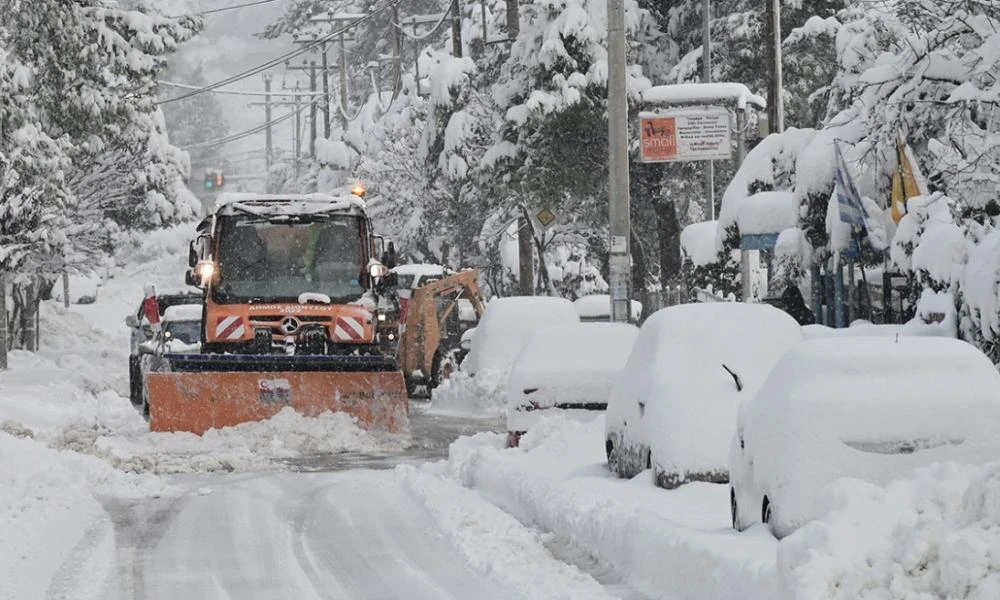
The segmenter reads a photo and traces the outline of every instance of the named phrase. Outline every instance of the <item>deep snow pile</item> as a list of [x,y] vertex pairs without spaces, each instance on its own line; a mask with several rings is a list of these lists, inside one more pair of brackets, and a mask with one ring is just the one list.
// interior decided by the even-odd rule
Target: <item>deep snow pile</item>
[[522,522],[568,539],[606,563],[636,588],[653,597],[661,597],[665,590],[679,598],[711,598],[715,600],[774,599],[777,595],[775,540],[761,527],[738,535],[729,528],[728,486],[697,483],[669,491],[654,487],[648,470],[630,481],[614,478],[606,468],[603,443],[604,417],[585,424],[555,416],[544,418],[523,436],[518,449],[504,450],[505,436],[488,432],[458,439],[449,450],[448,472],[465,486],[476,490]]
[[962,598],[980,600],[1000,598],[1000,463],[977,467],[940,464],[920,472],[911,480],[896,482],[883,488],[848,478],[829,488],[826,516],[802,528],[779,545],[778,559],[787,598],[825,598],[831,600],[887,600],[919,598]]
[[95,537],[100,533],[110,533],[111,522],[101,521],[102,509],[96,495],[110,495],[125,499],[170,494],[171,490],[163,481],[152,475],[130,475],[117,470],[101,460],[72,452],[53,450],[30,438],[30,432],[10,422],[2,422],[0,426],[0,551],[0,598],[42,598],[57,569],[79,539],[93,528]]

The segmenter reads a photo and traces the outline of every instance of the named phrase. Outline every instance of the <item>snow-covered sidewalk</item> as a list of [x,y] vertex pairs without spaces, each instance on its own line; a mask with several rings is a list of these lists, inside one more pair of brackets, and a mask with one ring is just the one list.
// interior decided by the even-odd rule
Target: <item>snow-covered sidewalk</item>
[[566,538],[613,567],[632,584],[652,596],[745,600],[750,598],[771,599],[778,597],[775,539],[761,526],[738,535],[729,528],[728,486],[698,483],[669,492],[655,487],[648,472],[630,481],[616,479],[607,471],[603,451],[604,419],[585,424],[549,418],[522,438],[520,449],[505,450],[503,435],[487,433],[461,439],[452,445],[449,462],[441,467],[467,487],[478,492],[525,523]]

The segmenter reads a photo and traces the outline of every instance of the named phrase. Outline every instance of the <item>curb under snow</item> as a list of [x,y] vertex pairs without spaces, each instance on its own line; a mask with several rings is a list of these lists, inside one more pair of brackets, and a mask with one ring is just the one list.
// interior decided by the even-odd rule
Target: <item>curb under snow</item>
[[[516,460],[524,454],[499,450],[499,436],[481,435],[465,442],[484,441],[487,445],[453,443],[449,459],[449,471],[465,486],[479,491],[483,496],[520,520],[568,538],[615,568],[621,575],[648,594],[659,596],[665,593],[678,598],[725,600],[772,599],[779,597],[775,552],[760,555],[761,541],[751,533],[737,534],[728,530],[707,531],[690,528],[653,513],[638,504],[587,493],[558,479],[546,477],[519,467]],[[627,482],[608,481],[608,486]]]

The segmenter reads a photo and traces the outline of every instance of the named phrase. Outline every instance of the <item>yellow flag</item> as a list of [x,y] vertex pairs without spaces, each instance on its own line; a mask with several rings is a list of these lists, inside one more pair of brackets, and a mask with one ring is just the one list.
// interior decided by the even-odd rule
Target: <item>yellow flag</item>
[[893,172],[891,198],[891,214],[894,221],[897,225],[906,213],[906,203],[909,198],[920,195],[926,195],[928,191],[921,172],[917,163],[903,136],[899,135],[897,139],[897,165]]

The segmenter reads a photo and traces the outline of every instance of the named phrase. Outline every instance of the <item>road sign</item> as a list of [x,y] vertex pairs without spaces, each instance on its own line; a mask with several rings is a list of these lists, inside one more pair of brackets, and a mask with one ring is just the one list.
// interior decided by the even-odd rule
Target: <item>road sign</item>
[[536,217],[543,227],[548,227],[556,219],[556,215],[552,211],[547,208],[544,208],[536,214]]
[[707,109],[677,111],[672,113],[640,113],[641,162],[668,162],[710,160],[724,160],[732,158],[730,114],[726,109],[713,108]]

